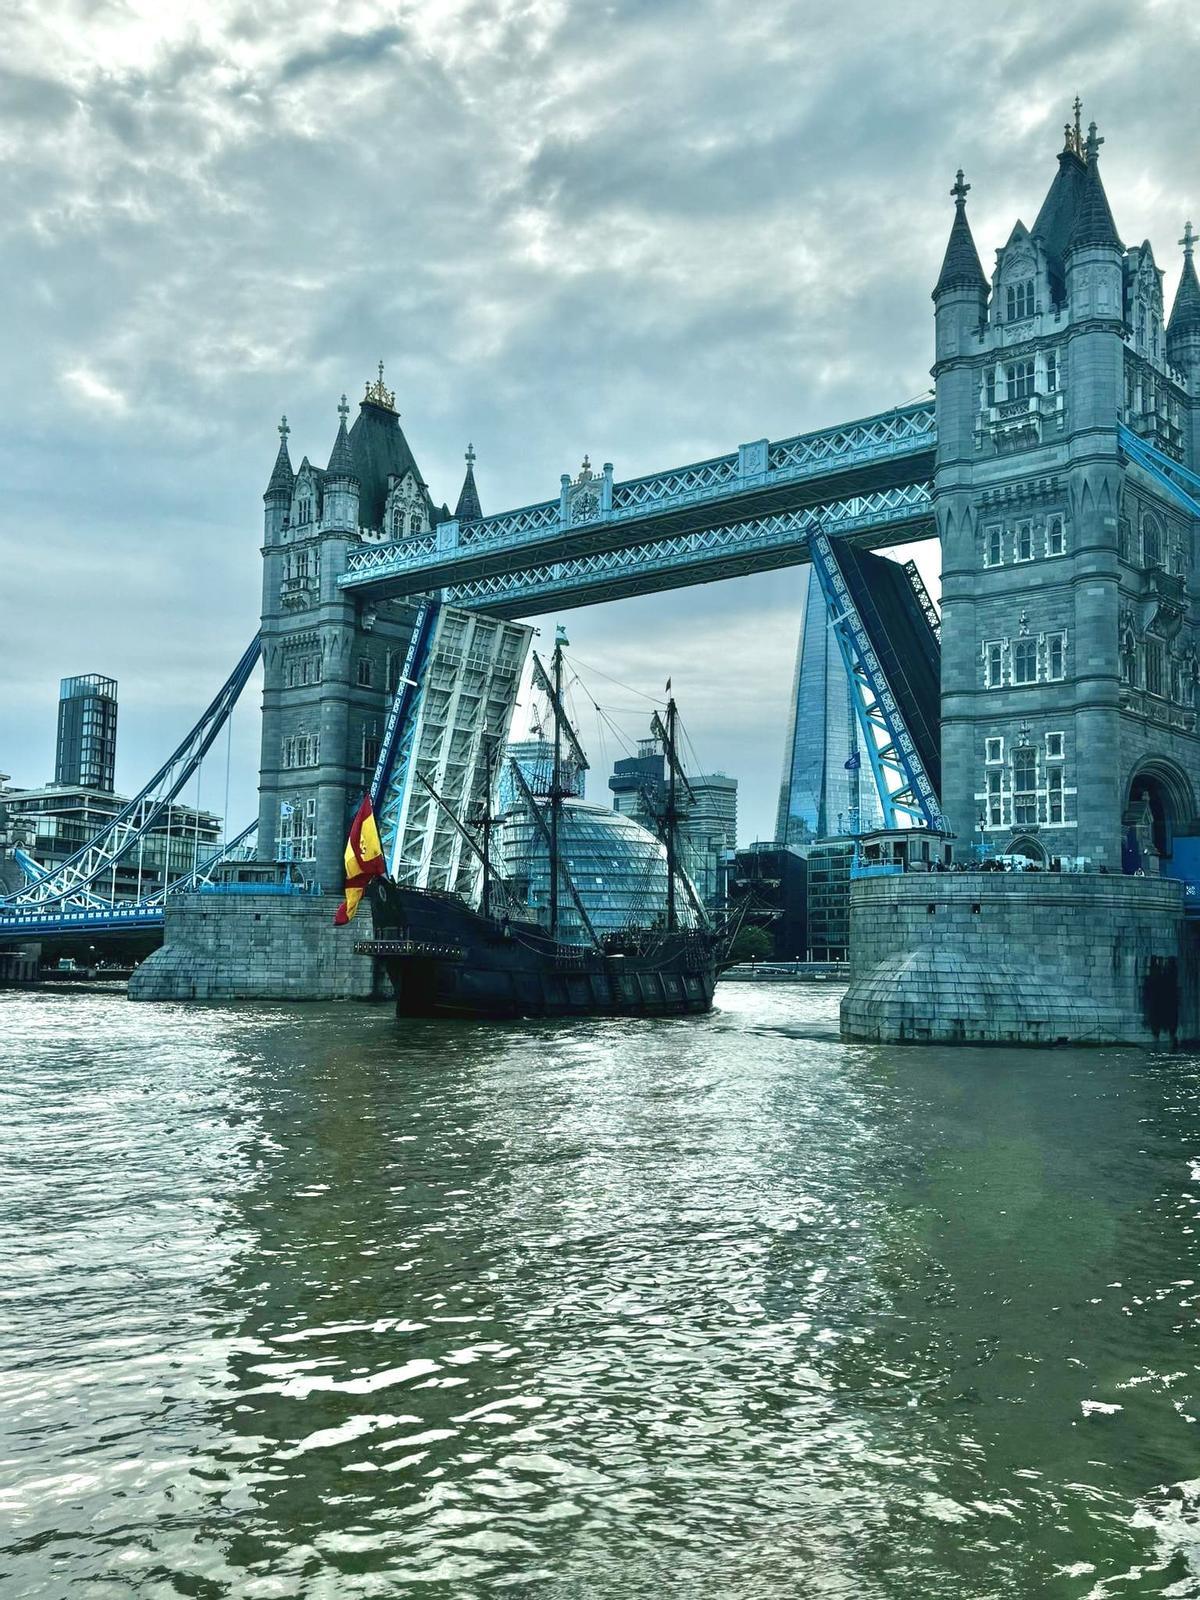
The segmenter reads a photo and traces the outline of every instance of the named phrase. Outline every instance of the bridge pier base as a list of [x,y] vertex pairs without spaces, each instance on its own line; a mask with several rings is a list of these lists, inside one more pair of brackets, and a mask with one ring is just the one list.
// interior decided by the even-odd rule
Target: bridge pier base
[[1119,1043],[1162,1047],[1200,1035],[1197,974],[1200,969],[1200,938],[1183,916],[1183,885],[1171,879],[1092,874],[919,874],[860,880],[851,887],[851,982],[840,1007],[843,1038],[877,1042],[1038,1045]]
[[361,908],[353,930],[333,927],[332,920],[341,896],[265,893],[196,893],[176,895],[167,905],[164,944],[136,969],[128,984],[129,999],[146,1001],[227,1000],[320,1000],[381,998],[388,989],[385,979],[378,985],[373,959],[354,953],[355,937],[370,937],[370,907]]

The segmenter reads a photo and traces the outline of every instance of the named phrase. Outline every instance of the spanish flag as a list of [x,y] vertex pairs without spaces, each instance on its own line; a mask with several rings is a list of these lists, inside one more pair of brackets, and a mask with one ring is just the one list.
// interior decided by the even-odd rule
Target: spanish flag
[[346,925],[354,916],[370,878],[386,873],[386,867],[369,794],[364,799],[352,822],[345,854],[345,898],[333,917],[336,926]]

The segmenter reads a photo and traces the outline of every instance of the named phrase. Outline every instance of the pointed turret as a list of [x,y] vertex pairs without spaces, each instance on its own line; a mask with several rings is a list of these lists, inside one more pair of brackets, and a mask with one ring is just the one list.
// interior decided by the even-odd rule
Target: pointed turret
[[469,444],[465,454],[466,472],[454,514],[455,519],[460,523],[480,521],[483,517],[473,472],[473,466],[476,459],[473,444]]
[[277,498],[290,500],[293,491],[294,479],[287,442],[290,431],[285,414],[278,428],[280,443],[270,480],[264,495],[264,501]]
[[1167,329],[1167,341],[1172,344],[1188,335],[1200,333],[1200,287],[1193,261],[1194,237],[1191,221],[1185,224],[1184,236],[1179,242],[1184,248],[1184,260],[1182,273]]
[[345,421],[350,411],[343,393],[339,407],[339,429],[326,471],[327,478],[337,477],[357,479]]
[[956,209],[940,273],[932,295],[935,302],[942,295],[954,289],[971,289],[986,294],[988,287],[965,212],[966,196],[971,186],[963,182],[963,171],[959,169],[951,193],[955,200]]
[[360,487],[346,425],[349,409],[344,393],[338,406],[339,428],[324,477],[323,504],[325,519],[334,528],[352,531],[357,529],[359,522],[359,497]]
[[1117,230],[1098,169],[1098,150],[1104,139],[1097,136],[1096,125],[1093,121],[1085,146],[1086,165],[1077,208],[1065,254],[1069,256],[1077,250],[1093,247],[1109,248],[1123,254],[1124,247]]

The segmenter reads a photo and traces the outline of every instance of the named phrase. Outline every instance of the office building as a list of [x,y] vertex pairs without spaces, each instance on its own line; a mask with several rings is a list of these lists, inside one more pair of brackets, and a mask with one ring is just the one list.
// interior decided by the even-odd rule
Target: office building
[[55,776],[55,784],[112,793],[114,785],[118,702],[116,681],[96,674],[87,674],[61,680],[58,719]]

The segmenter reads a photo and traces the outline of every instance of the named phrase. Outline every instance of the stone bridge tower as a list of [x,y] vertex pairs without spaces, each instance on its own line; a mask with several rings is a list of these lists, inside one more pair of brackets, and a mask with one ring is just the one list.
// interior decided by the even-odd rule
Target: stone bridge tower
[[[265,493],[262,616],[264,679],[260,781],[259,857],[292,861],[327,890],[340,891],[348,824],[368,785],[375,765],[387,709],[398,682],[413,623],[413,607],[402,601],[373,604],[345,596],[336,586],[352,552],[363,544],[421,537],[450,515],[446,506],[435,507],[400,425],[393,392],[384,386],[382,362],[376,383],[368,385],[353,426],[347,427],[349,409],[343,395],[335,441],[326,468],[315,467],[306,456],[293,472],[286,419],[280,424],[280,449]],[[470,497],[478,504],[468,466]]]
[[1031,229],[1017,221],[987,280],[966,217],[967,186],[957,174],[954,222],[935,290],[937,450],[935,508],[943,558],[942,799],[962,857],[1015,851],[1039,859],[1078,857],[1118,873],[1132,825],[1147,872],[1169,869],[1176,835],[1194,821],[1199,784],[1196,525],[1149,475],[1127,463],[1117,446],[1119,420],[1195,471],[1200,465],[1200,298],[1187,230],[1183,278],[1169,326],[1164,325],[1162,283],[1149,243],[1124,248],[1100,178],[1097,128],[1081,133],[1078,102],[1052,183]]

